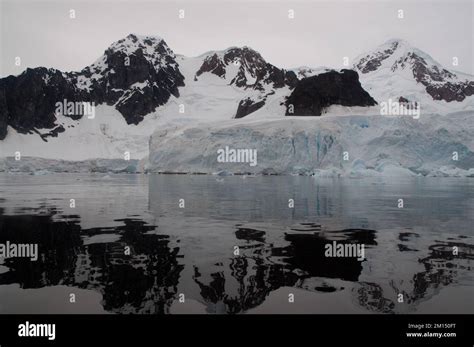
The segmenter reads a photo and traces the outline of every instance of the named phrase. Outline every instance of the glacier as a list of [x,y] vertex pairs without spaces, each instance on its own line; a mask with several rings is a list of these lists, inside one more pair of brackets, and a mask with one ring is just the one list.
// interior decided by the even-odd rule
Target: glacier
[[36,176],[54,173],[112,173],[116,174],[123,173],[138,173],[144,171],[142,161],[135,159],[126,160],[124,159],[93,159],[76,161],[70,160],[51,159],[35,157],[22,157],[21,160],[17,160],[13,157],[0,158],[0,172],[31,174]]
[[[211,124],[205,123],[179,127],[173,126],[156,131],[151,135],[148,162],[144,166],[145,171],[160,173],[202,173],[211,174],[221,172],[237,174],[284,174],[326,176],[333,177],[341,176],[358,177],[383,175],[388,176],[451,176],[474,177],[474,118],[471,110],[445,115],[423,115],[419,120],[406,116],[354,115],[350,116],[294,117],[261,120],[253,118],[220,122]],[[254,167],[245,162],[235,163],[224,163],[216,161],[218,150],[226,147],[254,149],[258,152],[258,163]]]

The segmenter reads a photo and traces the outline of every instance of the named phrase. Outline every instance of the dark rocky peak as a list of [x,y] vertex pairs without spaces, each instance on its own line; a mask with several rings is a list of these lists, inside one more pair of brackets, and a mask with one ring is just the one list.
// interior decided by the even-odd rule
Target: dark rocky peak
[[[109,103],[115,103],[116,91],[125,90],[129,88],[136,83],[142,83],[148,80],[159,83],[163,82],[170,84],[169,87],[174,83],[178,85],[183,85],[184,77],[180,74],[178,64],[174,52],[169,48],[164,40],[158,37],[150,36],[138,36],[130,33],[127,37],[113,43],[96,62],[76,74],[78,79],[78,87],[87,89],[92,84],[96,82],[105,84],[109,90],[101,90],[111,95],[111,100],[104,100]],[[157,78],[165,76],[170,77],[158,82]]]
[[222,78],[224,78],[226,73],[226,66],[222,59],[220,59],[217,53],[214,53],[214,54],[207,56],[204,60],[201,66],[197,72],[196,75],[195,80],[197,80],[197,76],[199,76],[204,73],[207,72],[214,74]]
[[[76,74],[76,75],[95,80],[106,77],[111,73],[114,73],[116,68],[130,67],[132,70],[135,65],[149,65],[150,70],[153,69],[158,72],[160,69],[168,67],[176,68],[177,64],[174,52],[170,49],[162,38],[153,36],[140,36],[131,34],[126,37],[111,44],[105,51],[103,55],[92,64]],[[135,79],[143,79],[142,75]]]
[[[126,37],[112,44],[97,61],[78,72],[65,73],[58,70],[43,68],[27,69],[21,74],[0,79],[0,140],[6,136],[6,126],[10,125],[22,134],[45,128],[52,129],[56,127],[55,103],[65,100],[69,102],[90,102],[96,105],[103,104],[113,105],[123,116],[128,124],[137,124],[148,114],[167,102],[171,96],[179,97],[178,87],[184,86],[184,78],[180,71],[175,55],[162,38],[130,34]],[[65,116],[78,119],[84,115],[65,114]]]
[[359,81],[358,73],[352,70],[341,70],[340,72],[336,71],[331,71],[310,77],[301,79],[298,83],[286,102],[287,109],[286,116],[319,116],[324,113],[325,109],[332,105],[353,106],[373,106],[377,104],[375,100],[363,89]]
[[134,34],[129,34],[128,36],[113,43],[105,50],[104,55],[108,57],[112,57],[118,53],[122,53],[123,55],[128,56],[135,54],[140,54],[144,56],[158,67],[168,63],[174,63],[172,60],[176,58],[175,54],[161,37],[155,36],[142,36]]
[[233,47],[223,51],[208,53],[204,59],[202,64],[196,73],[195,80],[204,73],[213,73],[221,78],[230,79],[229,84],[244,88],[251,88],[259,90],[265,90],[265,85],[269,85],[275,88],[281,88],[285,86],[294,87],[297,80],[296,75],[291,71],[280,69],[265,61],[263,57],[257,51],[245,46],[243,47]]
[[157,107],[166,103],[171,95],[179,96],[178,87],[184,86],[184,77],[181,73],[174,53],[162,38],[153,36],[140,36],[131,33],[127,37],[113,43],[96,62],[76,74],[76,82],[79,88],[88,90],[97,103],[105,103],[116,106],[129,124],[138,124],[146,114],[154,111]]
[[113,43],[104,53],[107,59],[106,63],[113,65],[117,64],[120,65],[124,63],[121,60],[122,57],[138,57],[141,59],[147,60],[153,67],[157,71],[165,67],[177,67],[176,57],[174,53],[162,38],[154,36],[138,36],[134,34],[130,34],[125,38]]
[[8,124],[21,133],[29,133],[37,129],[45,128],[52,129],[56,127],[55,122],[56,118],[55,113],[55,106],[56,102],[66,99],[70,101],[89,101],[88,96],[71,83],[69,74],[53,69],[39,67],[34,69],[28,68],[18,76],[9,76],[0,80],[0,140],[6,137]]

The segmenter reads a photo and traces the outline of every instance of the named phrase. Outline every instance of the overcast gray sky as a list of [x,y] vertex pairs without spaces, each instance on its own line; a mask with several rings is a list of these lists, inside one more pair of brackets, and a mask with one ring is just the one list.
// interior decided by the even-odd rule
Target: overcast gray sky
[[[398,1],[220,1],[113,1],[109,0],[81,1],[1,0],[1,76],[20,73],[27,67],[47,66],[66,71],[79,70],[96,60],[111,43],[131,33],[162,36],[175,53],[195,56],[210,50],[224,49],[230,46],[247,45],[260,52],[265,59],[278,67],[317,66],[341,67],[343,57],[347,55],[351,59],[363,52],[371,49],[391,38],[402,38],[426,52],[448,68],[452,69],[452,56],[458,57],[459,63],[455,70],[474,74],[473,30],[473,0],[428,1],[424,0]],[[17,55],[22,58],[22,66],[16,67],[13,61]],[[185,9],[185,19],[178,19],[178,9]],[[76,10],[76,19],[69,19],[69,9]],[[288,9],[295,10],[295,19],[288,19]],[[404,10],[404,20],[397,17],[399,8]]]

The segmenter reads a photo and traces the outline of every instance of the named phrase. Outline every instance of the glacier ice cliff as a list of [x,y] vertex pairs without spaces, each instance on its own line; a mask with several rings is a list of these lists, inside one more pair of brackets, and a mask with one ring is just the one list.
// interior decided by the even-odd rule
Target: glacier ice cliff
[[[171,173],[209,173],[228,172],[236,174],[294,174],[328,176],[420,175],[441,176],[465,176],[474,177],[474,118],[472,112],[460,112],[442,116],[435,114],[422,116],[419,120],[406,116],[341,116],[310,118],[287,117],[273,120],[245,120],[165,128],[155,132],[150,139],[149,158],[146,168],[148,172]],[[218,149],[228,148],[256,150],[258,154],[257,165],[253,166],[246,162],[218,162]]]

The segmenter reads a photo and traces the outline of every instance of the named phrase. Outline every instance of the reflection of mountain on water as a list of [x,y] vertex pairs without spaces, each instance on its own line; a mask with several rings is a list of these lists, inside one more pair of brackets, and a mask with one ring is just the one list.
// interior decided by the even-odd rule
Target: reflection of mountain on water
[[[454,287],[461,281],[472,280],[472,261],[474,257],[474,247],[461,237],[438,241],[428,237],[425,241],[420,234],[405,231],[395,233],[393,245],[381,240],[382,233],[365,229],[348,229],[328,231],[319,224],[301,223],[285,230],[273,230],[271,224],[256,228],[238,224],[233,228],[235,243],[239,247],[240,255],[235,256],[218,243],[209,246],[218,260],[214,267],[207,265],[209,260],[193,256],[193,248],[182,246],[190,254],[183,254],[170,240],[170,236],[156,233],[157,228],[136,217],[116,220],[117,226],[100,228],[82,229],[78,215],[60,215],[59,209],[42,206],[38,209],[25,210],[19,215],[4,215],[0,209],[0,243],[39,243],[40,257],[35,263],[23,258],[5,259],[3,265],[11,270],[0,274],[0,285],[18,283],[22,289],[61,285],[95,290],[102,294],[104,307],[107,311],[119,313],[167,313],[178,296],[178,288],[189,297],[202,302],[210,313],[241,313],[257,307],[266,301],[271,292],[283,287],[301,288],[322,295],[343,290],[353,297],[354,304],[374,312],[412,312],[425,301],[435,298],[444,286]],[[325,246],[335,241],[339,244],[364,244],[366,260],[362,262],[355,257],[325,257]],[[191,269],[189,283],[182,279],[185,265]],[[405,307],[396,302],[398,293],[404,293]],[[394,267],[389,274],[368,270],[375,266],[387,273],[390,266]],[[410,266],[406,268],[399,261],[408,259]],[[197,297],[191,294],[195,283],[198,289]],[[458,247],[458,255],[453,254],[453,246]],[[131,255],[124,254],[128,245]],[[198,243],[203,239],[193,234]]]
[[[116,220],[125,224],[112,228],[98,228],[81,230],[78,216],[61,216],[51,215],[22,215],[10,216],[0,215],[0,244],[9,241],[13,243],[39,243],[40,258],[35,262],[22,258],[6,259],[4,264],[12,270],[0,275],[0,284],[19,283],[22,288],[37,288],[62,284],[101,291],[103,298],[103,305],[106,310],[122,313],[134,312],[147,313],[166,313],[175,297],[180,274],[183,267],[177,263],[179,248],[169,248],[168,236],[145,233],[157,228],[137,219]],[[84,245],[82,237],[114,233],[120,236],[120,241]],[[130,255],[125,254],[125,246],[130,246]],[[67,221],[59,220],[64,217]]]
[[351,229],[345,230],[313,234],[289,234],[284,237],[291,243],[290,249],[285,252],[290,255],[286,261],[294,269],[299,269],[305,271],[309,277],[315,277],[338,278],[349,281],[357,281],[362,270],[362,263],[355,257],[325,257],[325,248],[326,244],[331,244],[333,239],[337,239],[338,244],[361,244],[365,247],[376,245],[375,230]]
[[[264,302],[269,293],[281,287],[299,287],[304,279],[315,277],[338,278],[356,282],[362,270],[361,262],[354,257],[335,258],[325,257],[325,244],[332,243],[332,239],[338,239],[338,243],[364,243],[366,247],[375,244],[375,231],[371,230],[353,229],[321,233],[289,233],[285,235],[285,239],[290,245],[279,248],[265,242],[265,231],[239,227],[235,233],[238,240],[243,242],[238,246],[242,251],[241,255],[230,260],[230,273],[225,270],[209,274],[208,281],[203,280],[199,269],[195,266],[194,279],[201,289],[201,295],[207,303],[209,312],[217,312],[238,313],[257,306]],[[337,289],[324,286],[313,289],[322,292],[330,292]],[[226,280],[236,287],[230,288]],[[301,230],[305,230],[306,225],[302,224]]]
[[[467,275],[472,269],[471,261],[474,260],[474,246],[458,242],[450,242],[436,241],[436,243],[429,246],[429,256],[419,259],[419,263],[423,264],[424,271],[419,272],[412,275],[411,279],[408,283],[402,280],[393,279],[388,286],[383,286],[378,283],[361,283],[360,287],[357,291],[357,296],[359,304],[371,311],[380,312],[399,312],[405,310],[412,311],[421,303],[436,296],[444,286],[448,286],[456,283],[461,278]],[[403,294],[405,306],[397,305],[397,294]],[[456,245],[458,249],[458,255],[453,255],[453,249]],[[411,235],[418,237],[419,235],[411,232]]]
[[[166,313],[171,303],[177,295],[177,286],[182,266],[177,263],[179,248],[169,248],[169,236],[144,233],[156,229],[156,227],[147,225],[143,221],[134,219],[117,220],[122,222],[126,225],[114,228],[114,232],[122,236],[119,242],[91,244],[87,249],[76,269],[77,276],[76,280],[93,271],[99,269],[97,274],[83,284],[87,288],[98,288],[103,292],[104,306],[106,310],[124,313],[128,312],[135,313]],[[125,255],[125,249],[128,245],[131,249],[131,255]]]
[[[367,250],[378,245],[375,240],[376,232],[372,230],[354,229],[321,232],[317,225],[302,225],[294,230],[298,231],[311,230],[311,233],[287,233],[284,238],[290,244],[281,248],[265,242],[265,231],[249,228],[237,227],[236,236],[240,242],[241,255],[230,260],[229,269],[224,268],[220,271],[204,275],[197,265],[194,270],[194,279],[200,289],[200,294],[206,303],[208,312],[215,313],[235,313],[244,312],[263,303],[271,292],[281,287],[301,287],[316,292],[332,292],[343,289],[331,286],[330,279],[339,279],[354,282],[352,289],[356,302],[370,311],[381,312],[398,312],[396,301],[398,292],[404,294],[406,304],[413,310],[422,301],[434,296],[441,287],[453,284],[458,276],[463,276],[457,270],[467,271],[471,268],[469,261],[473,256],[474,246],[458,243],[437,243],[428,247],[431,252],[429,256],[419,261],[425,265],[425,271],[413,274],[410,282],[395,278],[387,284],[362,281],[359,278],[363,270],[362,263],[355,258],[329,258],[324,255],[325,245],[335,240],[341,244],[352,243],[364,244]],[[309,288],[303,281],[313,278],[319,278],[323,284]],[[452,248],[455,244],[460,248],[457,256],[452,256]],[[367,262],[384,260],[368,258]],[[402,284],[400,288],[396,286],[397,281]]]
[[[5,259],[5,265],[14,270],[0,275],[0,284],[19,283],[22,288],[36,288],[61,284],[72,280],[76,257],[82,243],[80,235],[81,229],[76,220],[78,216],[65,216],[69,221],[53,220],[54,213],[50,209],[48,214],[6,215],[0,215],[0,243],[11,242],[21,244],[38,244],[38,260],[33,262],[26,258],[13,258]],[[44,212],[44,207],[39,209]]]

